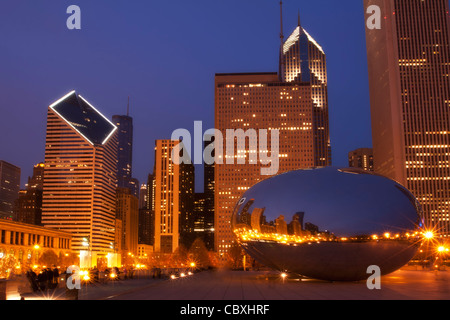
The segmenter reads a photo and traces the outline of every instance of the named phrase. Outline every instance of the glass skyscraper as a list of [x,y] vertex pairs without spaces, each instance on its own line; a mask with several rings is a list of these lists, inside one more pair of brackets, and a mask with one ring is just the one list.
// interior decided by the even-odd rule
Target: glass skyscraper
[[118,127],[118,147],[117,166],[118,188],[128,188],[132,194],[139,199],[139,192],[140,186],[138,180],[132,177],[133,144],[133,118],[128,115],[115,115],[112,119],[114,124]]
[[0,159],[0,219],[6,219],[13,220],[14,203],[18,198],[20,189],[21,169],[14,165]]

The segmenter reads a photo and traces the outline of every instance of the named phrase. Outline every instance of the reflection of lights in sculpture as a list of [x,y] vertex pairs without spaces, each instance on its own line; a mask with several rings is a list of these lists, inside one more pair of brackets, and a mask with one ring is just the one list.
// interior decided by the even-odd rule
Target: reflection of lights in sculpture
[[266,180],[249,189],[236,205],[232,220],[233,230],[239,242],[249,255],[265,265],[283,272],[292,272],[308,277],[326,280],[351,281],[367,279],[367,268],[372,265],[379,266],[383,274],[391,273],[409,262],[416,252],[422,240],[432,235],[423,230],[420,205],[410,192],[392,180],[373,174],[352,169],[321,168],[319,169],[295,171]]

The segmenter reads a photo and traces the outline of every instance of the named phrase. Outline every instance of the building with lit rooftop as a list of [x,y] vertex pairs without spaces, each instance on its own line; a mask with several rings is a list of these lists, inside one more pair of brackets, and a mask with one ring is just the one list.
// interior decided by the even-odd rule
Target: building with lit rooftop
[[48,107],[45,155],[45,169],[43,191],[43,202],[42,223],[45,227],[73,233],[72,250],[77,251],[91,251],[94,265],[96,257],[101,257],[114,252],[116,207],[116,195],[117,175],[116,168],[117,146],[117,127],[110,121],[82,96],[73,91],[63,97]]
[[[239,130],[264,129],[268,130],[268,147],[271,143],[271,131],[279,130],[279,145],[271,145],[279,148],[279,173],[300,169],[327,166],[331,165],[331,148],[329,134],[326,57],[323,49],[302,26],[299,19],[297,26],[285,42],[281,31],[279,72],[215,74],[215,128],[224,133],[229,129]],[[235,237],[231,230],[230,222],[234,207],[244,192],[257,183],[269,177],[261,175],[261,168],[266,166],[251,160],[250,155],[259,152],[246,146],[243,151],[236,145],[235,161],[238,157],[245,157],[246,164],[215,164],[215,250],[224,257],[229,248],[235,244]]]

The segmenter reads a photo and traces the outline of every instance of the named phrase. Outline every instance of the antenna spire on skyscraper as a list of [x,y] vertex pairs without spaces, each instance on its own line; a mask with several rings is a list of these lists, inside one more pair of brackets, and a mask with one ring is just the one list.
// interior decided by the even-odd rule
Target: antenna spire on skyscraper
[[280,0],[280,37],[281,45],[280,43],[279,63],[279,79],[281,82],[283,78],[284,79],[284,61],[283,50],[284,42],[283,23],[283,14],[282,16],[283,8],[283,4],[282,0]]
[[281,0],[280,2],[280,32],[281,46],[283,46],[284,41],[283,24],[283,18],[282,13],[283,9],[282,11],[283,2]]
[[127,111],[127,116],[129,116],[129,112],[130,102],[130,97],[128,96]]

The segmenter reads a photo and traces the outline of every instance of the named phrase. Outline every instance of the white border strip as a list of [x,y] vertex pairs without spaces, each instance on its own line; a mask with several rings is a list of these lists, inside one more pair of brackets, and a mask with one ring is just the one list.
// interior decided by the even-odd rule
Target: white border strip
[[71,95],[75,93],[75,90],[69,93],[62,98],[57,101],[48,107],[54,112],[65,122],[78,133],[87,141],[93,146],[95,145],[85,136],[74,126],[68,121],[58,112],[54,109],[54,107],[66,99]]

